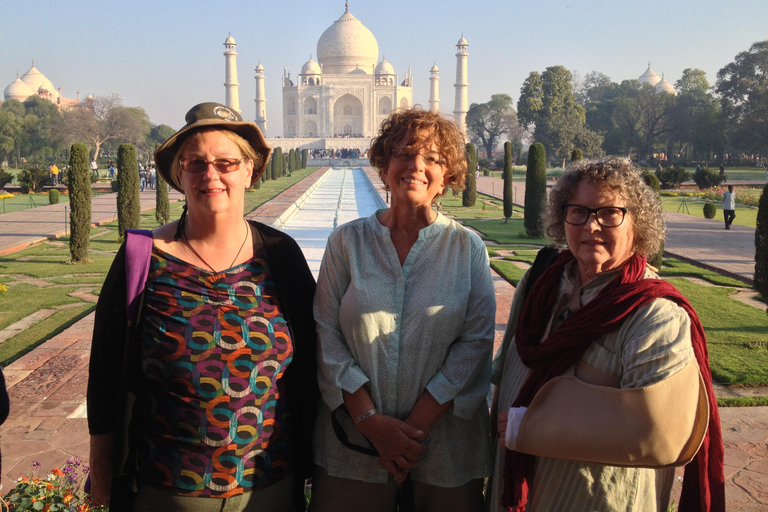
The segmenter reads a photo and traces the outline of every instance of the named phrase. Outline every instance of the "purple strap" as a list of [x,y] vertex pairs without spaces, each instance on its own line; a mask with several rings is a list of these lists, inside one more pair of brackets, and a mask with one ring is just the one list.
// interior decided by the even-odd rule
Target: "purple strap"
[[126,251],[125,258],[127,302],[127,316],[130,327],[138,317],[138,311],[141,301],[141,297],[145,287],[148,274],[153,242],[152,232],[148,230],[142,230],[126,229]]

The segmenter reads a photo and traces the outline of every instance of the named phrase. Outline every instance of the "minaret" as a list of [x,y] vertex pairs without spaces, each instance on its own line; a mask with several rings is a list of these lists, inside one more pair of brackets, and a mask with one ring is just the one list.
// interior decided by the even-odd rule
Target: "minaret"
[[256,113],[255,122],[263,134],[266,134],[267,128],[266,106],[265,85],[264,87],[265,80],[264,67],[259,63],[255,69],[255,74],[256,86],[255,93]]
[[468,75],[467,71],[468,51],[468,41],[462,36],[457,45],[457,59],[455,93],[455,106],[454,115],[461,131],[466,134],[466,115],[468,111]]
[[239,96],[239,85],[237,77],[237,73],[236,58],[237,54],[236,49],[236,42],[230,33],[224,44],[225,48],[224,54],[226,58],[225,75],[225,105],[240,113]]
[[435,63],[430,71],[430,81],[431,85],[430,90],[429,111],[434,113],[439,112],[440,103],[439,94],[439,70]]

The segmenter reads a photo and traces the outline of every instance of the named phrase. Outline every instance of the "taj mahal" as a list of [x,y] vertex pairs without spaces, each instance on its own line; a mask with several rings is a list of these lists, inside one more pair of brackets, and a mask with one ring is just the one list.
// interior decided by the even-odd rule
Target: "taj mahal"
[[[267,140],[273,145],[280,146],[285,150],[295,148],[321,149],[352,148],[367,149],[383,121],[394,108],[413,107],[413,74],[410,68],[400,78],[392,65],[383,56],[379,61],[379,45],[373,33],[351,13],[347,1],[343,15],[323,32],[317,43],[315,56],[304,63],[299,74],[294,77],[284,67],[282,75],[282,137],[277,138],[268,131],[265,86],[266,69],[259,63],[255,70],[256,91],[255,98],[255,122],[264,133],[273,136]],[[466,116],[468,109],[468,42],[462,35],[457,44],[454,118],[462,131],[466,132]],[[235,39],[230,35],[225,42],[225,99],[226,105],[240,112],[236,59],[237,53]],[[430,89],[429,110],[439,111],[439,69],[435,64],[430,71]]]

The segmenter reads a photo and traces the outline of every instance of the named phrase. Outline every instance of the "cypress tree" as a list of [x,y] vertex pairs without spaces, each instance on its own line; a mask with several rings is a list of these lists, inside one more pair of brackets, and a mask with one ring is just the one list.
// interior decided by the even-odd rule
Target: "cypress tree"
[[466,183],[466,187],[463,192],[462,201],[462,205],[465,207],[474,207],[477,199],[476,182],[476,178],[475,174],[476,170],[476,152],[474,144],[467,142],[466,147],[467,160]]
[[286,176],[288,173],[288,160],[289,154],[283,154],[281,155],[281,159],[282,167],[281,176]]
[[140,223],[140,193],[139,174],[135,148],[132,144],[121,144],[118,149],[117,165],[118,173],[117,180],[119,184],[117,199],[118,229],[120,240],[124,237],[125,229],[137,229]]
[[70,243],[71,261],[77,263],[87,263],[91,220],[91,183],[88,157],[89,151],[87,146],[83,143],[76,143],[71,146],[68,173],[68,184],[70,199],[70,218],[71,230]]
[[277,179],[282,171],[282,148],[278,147],[274,149],[272,160],[272,176],[271,176],[273,180]]
[[301,167],[302,169],[306,169],[308,165],[308,151],[307,149],[303,149],[301,153]]
[[571,154],[571,160],[572,162],[579,161],[583,159],[583,154],[582,150],[578,148],[574,148]]
[[155,216],[159,226],[168,223],[170,220],[170,206],[169,199],[168,184],[158,171],[156,174],[156,203]]
[[271,179],[272,177],[272,170],[274,158],[274,153],[273,153],[268,160],[264,171],[261,177],[261,181],[264,182]]
[[504,164],[502,177],[504,185],[503,190],[503,208],[505,220],[505,224],[513,215],[513,165],[512,146],[511,142],[504,142]]
[[763,298],[768,298],[768,184],[766,184],[763,189],[758,205],[758,210],[756,222],[755,241],[755,262],[754,287],[761,294]]
[[524,221],[527,237],[536,238],[543,236],[542,215],[545,209],[546,201],[546,159],[544,146],[540,143],[535,143],[530,146],[526,174],[526,185],[525,198]]

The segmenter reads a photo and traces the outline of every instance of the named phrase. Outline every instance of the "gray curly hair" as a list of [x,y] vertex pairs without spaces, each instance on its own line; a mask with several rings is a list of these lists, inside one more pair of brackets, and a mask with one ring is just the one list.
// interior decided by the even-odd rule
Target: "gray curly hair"
[[582,180],[612,189],[625,200],[631,212],[630,217],[633,227],[633,251],[648,258],[654,257],[662,248],[665,235],[665,221],[660,199],[657,193],[644,182],[641,171],[633,166],[629,159],[616,157],[608,157],[596,160],[584,160],[572,163],[561,176],[549,194],[547,208],[544,216],[545,234],[556,243],[565,244],[566,240],[564,221],[562,214],[562,206],[570,201],[578,185]]

